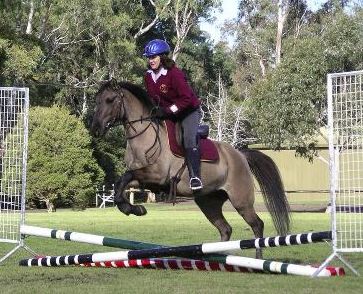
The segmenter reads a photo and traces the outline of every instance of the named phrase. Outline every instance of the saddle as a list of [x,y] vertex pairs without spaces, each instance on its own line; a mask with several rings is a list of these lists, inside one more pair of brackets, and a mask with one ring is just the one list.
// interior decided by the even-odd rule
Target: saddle
[[[212,140],[208,139],[209,131],[209,127],[206,125],[199,125],[197,134],[201,155],[201,161],[206,161],[213,162],[219,160],[219,155],[216,147]],[[184,153],[185,151],[182,145],[181,127],[179,123],[176,123],[170,120],[165,120],[168,135],[168,139],[171,152],[176,156],[180,157],[184,157]]]
[[[212,140],[208,139],[209,131],[209,127],[206,125],[200,125],[197,132],[198,142],[200,148],[201,156],[201,161],[214,162],[219,160],[219,156],[218,151],[215,145]],[[168,140],[171,152],[178,157],[185,157],[184,154],[185,151],[182,145],[181,127],[179,123],[176,123],[170,120],[165,120],[164,122],[167,128]],[[181,176],[187,166],[185,160],[183,164],[176,174],[170,179],[170,183],[169,196],[166,202],[171,202],[174,206],[176,202],[176,197],[177,185],[180,180]]]

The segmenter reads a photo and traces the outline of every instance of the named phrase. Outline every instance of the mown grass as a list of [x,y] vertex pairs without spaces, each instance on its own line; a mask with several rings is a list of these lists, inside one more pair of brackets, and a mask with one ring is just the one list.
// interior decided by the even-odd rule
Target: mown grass
[[[116,269],[71,267],[51,268],[26,268],[17,266],[19,259],[30,257],[25,251],[20,251],[0,266],[0,293],[112,293],[116,291],[120,293],[267,293],[361,293],[363,289],[363,278],[355,276],[345,267],[347,275],[343,277],[321,278],[315,279],[308,277],[267,274],[179,271],[136,269]],[[60,210],[52,214],[44,213],[28,213],[26,223],[31,225],[110,236],[159,244],[184,245],[218,240],[218,233],[193,204],[181,205],[147,204],[148,213],[145,217],[123,216],[115,208],[99,209],[89,209],[82,211]],[[327,244],[307,245],[265,249],[264,254],[265,259],[299,263],[319,264],[331,254],[331,247]],[[28,237],[25,243],[39,254],[50,255],[89,253],[116,250],[93,245],[33,237]],[[329,215],[322,213],[294,213],[292,228],[292,233],[329,230]],[[232,239],[252,239],[252,232],[245,222],[234,212],[228,211],[224,214],[234,229]],[[352,263],[357,270],[363,273],[363,255],[346,255],[347,259]],[[260,213],[261,218],[265,221],[265,235],[275,235],[268,213]],[[246,250],[242,255],[254,257],[254,250]],[[8,245],[0,244],[0,254],[9,249]],[[333,265],[343,266],[339,261],[334,260]]]

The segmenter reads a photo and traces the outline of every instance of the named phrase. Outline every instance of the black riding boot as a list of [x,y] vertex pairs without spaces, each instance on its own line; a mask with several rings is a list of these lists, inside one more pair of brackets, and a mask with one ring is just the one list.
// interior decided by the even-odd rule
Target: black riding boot
[[196,148],[186,148],[186,154],[185,152],[186,158],[186,160],[189,172],[190,180],[190,187],[194,192],[203,188],[203,185],[201,181],[200,170],[200,151],[198,147],[194,147]]

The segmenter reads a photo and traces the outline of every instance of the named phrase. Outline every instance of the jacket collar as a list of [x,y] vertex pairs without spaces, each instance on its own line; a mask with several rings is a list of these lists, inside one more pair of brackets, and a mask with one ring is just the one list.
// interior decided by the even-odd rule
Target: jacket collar
[[151,69],[147,70],[147,73],[150,73],[152,78],[155,83],[159,79],[161,75],[167,75],[168,70],[163,67],[161,67],[159,71],[156,73],[152,70]]

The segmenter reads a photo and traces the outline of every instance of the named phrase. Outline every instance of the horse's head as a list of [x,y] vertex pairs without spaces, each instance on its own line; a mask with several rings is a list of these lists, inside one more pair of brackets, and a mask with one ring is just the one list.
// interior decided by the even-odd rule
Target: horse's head
[[98,92],[95,97],[96,101],[96,105],[94,113],[93,118],[91,129],[92,133],[96,136],[101,136],[105,134],[109,128],[113,125],[118,121],[122,121],[124,118],[124,94],[122,90],[117,81],[113,79],[101,86],[100,90]]

